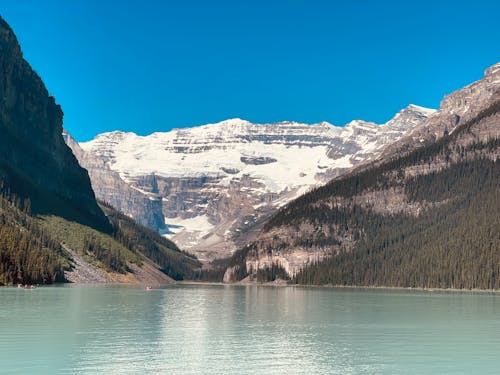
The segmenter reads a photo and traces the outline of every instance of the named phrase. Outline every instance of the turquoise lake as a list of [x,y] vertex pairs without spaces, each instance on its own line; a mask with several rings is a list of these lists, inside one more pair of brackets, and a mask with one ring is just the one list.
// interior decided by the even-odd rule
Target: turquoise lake
[[387,290],[209,285],[177,285],[148,292],[140,287],[84,286],[41,287],[33,290],[0,287],[0,373],[13,374],[341,374],[500,374],[500,294]]

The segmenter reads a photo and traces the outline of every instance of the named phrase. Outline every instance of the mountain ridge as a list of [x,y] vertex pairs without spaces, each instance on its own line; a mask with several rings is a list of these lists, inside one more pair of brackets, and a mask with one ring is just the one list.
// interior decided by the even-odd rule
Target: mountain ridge
[[[358,120],[340,128],[325,122],[310,125],[291,121],[268,124],[256,124],[237,118],[190,128],[174,129],[168,132],[156,132],[146,136],[139,136],[131,132],[110,131],[97,136],[91,141],[79,143],[89,159],[99,159],[111,173],[118,173],[124,183],[153,200],[161,198],[162,206],[155,215],[163,214],[167,226],[164,230],[160,224],[151,228],[167,232],[181,247],[207,259],[228,256],[237,246],[235,242],[242,232],[255,231],[254,225],[281,205],[313,187],[317,186],[355,166],[379,155],[385,146],[431,115],[435,110],[409,105],[384,124],[378,125]],[[105,201],[115,200],[114,207],[122,206],[120,197],[110,197],[104,186],[96,180],[93,185],[97,195]],[[145,209],[123,211],[141,222]],[[215,249],[211,255],[205,251],[208,247]]]
[[75,140],[83,149],[87,149],[91,147],[89,145],[103,137],[115,138],[122,139],[126,136],[132,136],[140,138],[152,138],[174,132],[178,132],[189,131],[194,129],[221,128],[242,127],[246,126],[250,127],[283,126],[294,126],[316,128],[326,127],[330,129],[341,130],[346,127],[361,124],[372,124],[376,126],[391,126],[402,113],[413,112],[422,115],[430,116],[438,110],[413,104],[409,104],[393,116],[393,117],[384,123],[379,124],[375,122],[358,119],[352,120],[343,125],[335,125],[327,121],[322,121],[314,123],[307,123],[298,121],[286,120],[271,122],[266,122],[260,123],[251,121],[237,117],[225,119],[214,123],[208,123],[183,127],[173,128],[167,131],[155,131],[145,135],[140,135],[132,131],[113,130],[97,134],[92,139],[85,141],[79,141]]
[[298,198],[282,208],[266,222],[254,241],[241,248],[233,257],[223,280],[230,281],[246,279],[268,281],[278,278],[289,278],[300,283],[347,285],[464,288],[498,288],[500,280],[487,270],[500,264],[500,238],[496,229],[499,225],[500,163],[500,77],[491,77],[500,71],[493,68],[483,79],[454,92],[443,99],[441,108],[408,135],[389,147],[379,158],[348,173]]

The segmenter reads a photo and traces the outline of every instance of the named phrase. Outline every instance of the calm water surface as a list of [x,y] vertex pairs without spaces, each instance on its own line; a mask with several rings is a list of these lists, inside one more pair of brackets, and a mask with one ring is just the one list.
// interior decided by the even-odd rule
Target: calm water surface
[[420,374],[498,374],[500,370],[500,294],[487,294],[285,287],[179,285],[147,292],[143,288],[125,287],[47,287],[30,290],[0,287],[0,374],[137,374]]

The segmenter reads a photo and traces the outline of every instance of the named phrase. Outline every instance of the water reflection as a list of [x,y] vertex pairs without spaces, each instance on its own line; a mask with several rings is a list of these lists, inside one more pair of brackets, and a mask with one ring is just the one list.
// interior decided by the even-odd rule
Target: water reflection
[[147,292],[141,288],[111,287],[43,288],[33,291],[0,288],[0,372],[49,374],[80,373],[125,374],[129,373],[188,374],[366,374],[403,373],[414,374],[495,373],[500,363],[496,354],[500,348],[499,329],[500,295],[339,289],[287,287],[229,286],[197,286],[181,285]]

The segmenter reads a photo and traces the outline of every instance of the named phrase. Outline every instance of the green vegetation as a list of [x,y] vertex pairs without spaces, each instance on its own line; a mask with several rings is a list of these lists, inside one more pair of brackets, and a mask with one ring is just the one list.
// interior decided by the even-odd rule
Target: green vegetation
[[222,258],[220,259],[216,259],[211,262],[210,263],[207,268],[197,270],[192,273],[191,280],[195,281],[216,282],[222,282],[224,277],[225,272],[230,262],[230,258]]
[[29,214],[30,201],[21,202],[20,200],[3,193],[0,197],[0,285],[6,285],[18,283],[50,283],[64,280],[64,271],[68,266],[68,260],[64,258],[61,246],[48,235]]
[[141,264],[141,260],[140,256],[136,254],[108,235],[86,226],[55,216],[45,216],[37,218],[41,227],[57,241],[66,245],[81,255],[89,262],[108,271],[124,273],[128,270],[127,263],[132,263]]
[[163,237],[156,232],[137,224],[134,220],[126,216],[104,203],[100,203],[101,207],[109,219],[113,229],[110,234],[105,234],[88,227],[55,216],[41,217],[41,222],[45,230],[50,233],[59,241],[66,244],[90,262],[109,271],[124,273],[128,270],[127,263],[133,263],[140,265],[145,258],[150,259],[159,266],[161,271],[176,280],[192,279],[200,274],[201,264],[195,257],[182,251],[171,241]]
[[[473,169],[476,173],[470,176],[472,182],[476,176],[479,184],[469,185],[467,194],[458,197],[454,194],[464,188],[461,184],[453,185],[446,195],[450,202],[426,211],[417,217],[398,215],[382,215],[358,209],[356,214],[351,213],[352,217],[348,225],[356,226],[366,233],[352,251],[342,253],[318,264],[308,267],[298,274],[294,281],[303,284],[320,284],[381,286],[500,289],[500,283],[500,176],[500,161],[490,164],[497,175],[485,184],[482,178],[489,173],[482,169]],[[459,164],[442,173],[434,174],[434,179],[427,185],[427,189],[439,189],[444,186],[439,182],[451,171],[460,175],[460,171],[470,173],[470,165]]]
[[125,247],[136,253],[144,256],[154,261],[164,273],[177,280],[193,279],[201,267],[201,263],[193,256],[180,250],[173,242],[163,237],[156,232],[140,225],[130,218],[117,211],[105,203],[100,204],[112,224],[113,228],[112,237]]
[[228,267],[230,267],[235,271],[233,276],[234,280],[241,280],[249,276],[249,274],[246,268],[246,259],[249,255],[256,254],[257,248],[255,243],[251,243],[246,245],[241,249],[234,252],[228,263]]
[[[109,233],[111,230],[109,223],[104,215],[97,205],[93,196],[86,199],[81,202],[77,199],[69,199],[60,194],[50,191],[43,186],[47,182],[35,181],[29,176],[10,166],[0,160],[0,179],[6,187],[5,192],[22,201],[30,201],[30,212],[32,215],[55,216],[62,217],[69,221],[74,221],[93,228],[102,232]],[[74,186],[79,184],[73,181]],[[14,147],[11,142],[10,147]],[[23,147],[19,143],[18,147]],[[41,160],[36,162],[43,163]]]
[[279,279],[284,280],[289,280],[289,276],[283,268],[274,264],[270,267],[268,267],[263,269],[259,269],[256,274],[256,278],[258,282],[270,282],[275,281]]
[[139,225],[129,218],[106,205],[101,206],[110,219],[111,233],[103,233],[85,225],[56,216],[30,216],[31,200],[23,200],[8,191],[0,180],[0,215],[0,284],[31,283],[51,283],[64,281],[64,271],[69,270],[72,257],[63,247],[67,246],[93,265],[104,269],[110,272],[125,273],[129,271],[128,264],[134,263],[140,266],[148,258],[157,264],[164,273],[177,280],[189,279],[210,280],[219,276],[220,272],[201,271],[201,265],[195,257],[179,250],[174,243],[162,237],[157,233]]

